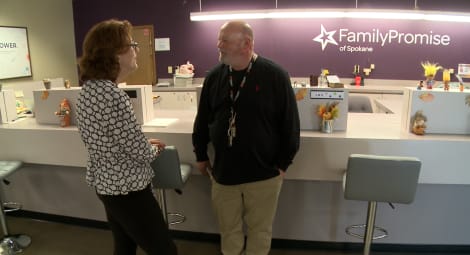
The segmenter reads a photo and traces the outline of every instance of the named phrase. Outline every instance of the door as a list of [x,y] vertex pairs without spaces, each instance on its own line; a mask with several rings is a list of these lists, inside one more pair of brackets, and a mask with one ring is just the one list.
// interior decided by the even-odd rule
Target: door
[[126,81],[128,85],[154,85],[157,83],[156,70],[156,66],[154,44],[154,32],[153,25],[144,25],[142,26],[133,26],[133,37],[134,41],[138,42],[139,46],[139,51],[137,55],[137,59],[138,69],[127,77]]

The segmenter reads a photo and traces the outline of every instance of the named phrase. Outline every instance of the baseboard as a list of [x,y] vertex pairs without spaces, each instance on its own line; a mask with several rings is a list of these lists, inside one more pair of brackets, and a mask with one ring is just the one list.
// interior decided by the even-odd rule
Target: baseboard
[[27,218],[38,220],[53,222],[72,225],[101,229],[109,229],[107,222],[95,220],[79,218],[52,214],[37,212],[24,210],[21,210],[8,213],[8,216]]
[[[374,243],[371,248],[372,251],[391,252],[398,252],[402,253],[407,252],[425,253],[430,254],[434,253],[457,254],[470,254],[470,245],[434,245],[412,244],[394,244]],[[361,243],[337,242],[326,242],[299,240],[281,239],[273,238],[272,243],[272,248],[278,249],[303,250],[326,250],[349,251],[359,251],[363,248]],[[34,219],[73,225],[102,229],[109,229],[106,222],[94,220],[65,216],[37,212],[20,210],[7,214],[10,216]],[[220,235],[213,233],[206,233],[185,231],[175,230],[171,230],[172,237],[176,239],[216,243],[220,242]]]

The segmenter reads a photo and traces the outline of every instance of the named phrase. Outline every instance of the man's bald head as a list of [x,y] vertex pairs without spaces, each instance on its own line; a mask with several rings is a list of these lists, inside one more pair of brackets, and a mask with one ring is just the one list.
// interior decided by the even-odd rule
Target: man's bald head
[[223,25],[220,29],[217,46],[219,50],[219,61],[225,64],[232,66],[233,69],[237,70],[241,70],[247,67],[254,55],[254,48],[253,31],[250,25],[243,21],[229,21]]
[[250,25],[247,23],[243,21],[230,21],[221,26],[221,30],[229,31],[233,33],[238,33],[246,39],[248,39],[253,42],[254,38],[253,31]]

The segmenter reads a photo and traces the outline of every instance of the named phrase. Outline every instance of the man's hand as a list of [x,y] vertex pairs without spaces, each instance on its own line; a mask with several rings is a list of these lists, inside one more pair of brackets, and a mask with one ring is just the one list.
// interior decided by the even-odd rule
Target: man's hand
[[208,176],[212,170],[212,168],[209,161],[201,161],[196,163],[198,169],[202,175],[204,175]]

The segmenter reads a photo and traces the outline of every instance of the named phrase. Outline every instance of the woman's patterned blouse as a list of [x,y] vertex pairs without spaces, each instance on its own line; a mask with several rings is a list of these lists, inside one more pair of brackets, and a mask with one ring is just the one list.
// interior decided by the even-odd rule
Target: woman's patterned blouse
[[79,132],[88,152],[88,158],[86,176],[87,183],[96,188],[97,194],[108,195],[123,195],[133,191],[142,190],[149,185],[154,175],[150,163],[157,155],[156,150],[148,141],[136,119],[129,96],[114,83],[108,80],[89,80],[84,83],[78,98],[76,115]]

